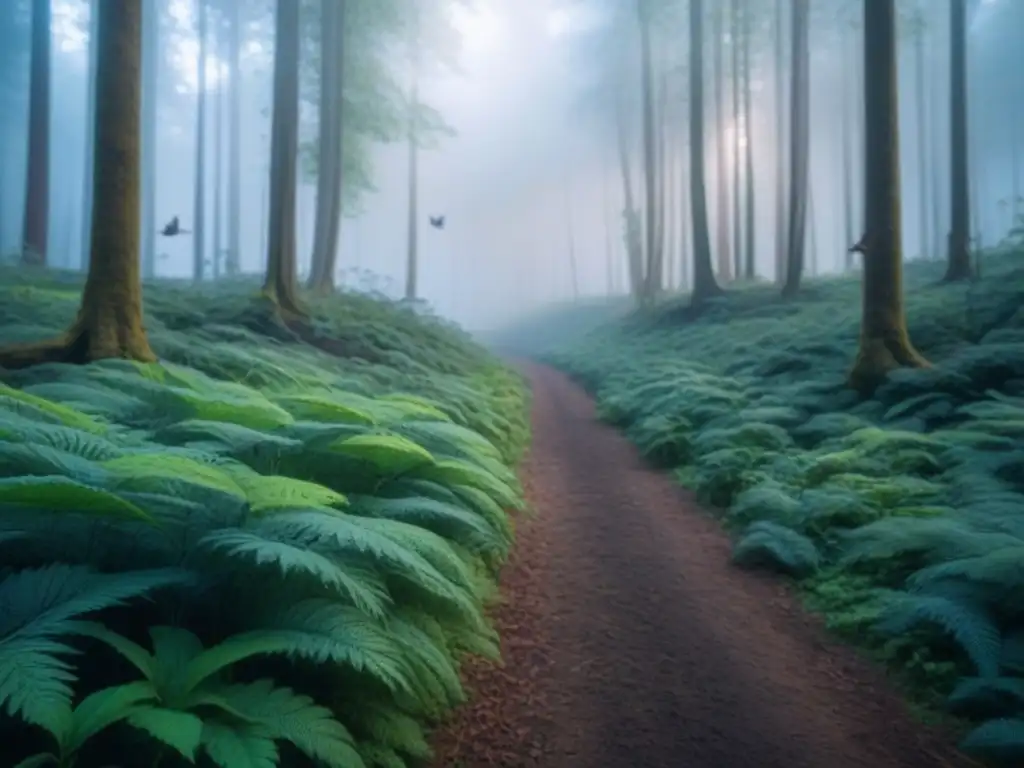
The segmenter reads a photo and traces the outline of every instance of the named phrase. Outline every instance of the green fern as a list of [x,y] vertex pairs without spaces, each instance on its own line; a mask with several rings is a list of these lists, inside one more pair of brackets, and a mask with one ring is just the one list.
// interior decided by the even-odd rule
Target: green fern
[[[259,654],[301,653],[310,641],[298,633],[263,631],[234,636],[207,650],[188,630],[170,627],[151,627],[152,652],[98,624],[78,623],[76,630],[108,644],[143,674],[145,688],[151,692],[152,704],[139,717],[126,712],[127,721],[173,748],[191,762],[200,746],[220,768],[246,768],[254,756],[277,768],[277,741],[288,740],[306,755],[333,768],[354,768],[363,764],[349,732],[325,708],[314,704],[312,700],[266,679],[246,684],[225,684],[220,677],[229,666]],[[201,729],[189,728],[190,738],[183,738],[173,726],[195,719],[200,719]],[[214,715],[199,714],[213,709]]]
[[76,678],[65,657],[76,653],[73,647],[57,638],[77,633],[73,618],[123,604],[128,600],[164,587],[185,585],[191,582],[190,574],[177,570],[140,571],[110,575],[99,574],[86,567],[55,564],[43,568],[23,570],[6,576],[0,583],[0,703],[8,714],[17,715],[56,734],[63,732],[62,720],[70,708],[71,684]]

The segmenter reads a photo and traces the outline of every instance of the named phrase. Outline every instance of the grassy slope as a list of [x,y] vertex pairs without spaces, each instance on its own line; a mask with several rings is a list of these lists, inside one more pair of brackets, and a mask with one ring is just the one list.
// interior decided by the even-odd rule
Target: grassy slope
[[[246,328],[251,283],[224,284],[199,290],[188,284],[158,283],[146,287],[147,327],[161,363],[145,367],[115,360],[83,367],[50,365],[0,375],[0,555],[11,570],[0,576],[0,705],[0,734],[6,762],[71,743],[69,722],[84,728],[91,704],[104,703],[113,725],[83,741],[82,766],[123,762],[127,744],[138,765],[182,766],[203,750],[223,768],[324,765],[348,768],[413,765],[430,754],[422,730],[462,698],[457,662],[463,653],[495,654],[497,643],[482,614],[513,533],[504,511],[522,506],[514,468],[527,440],[526,395],[520,379],[454,329],[389,303],[350,294],[315,304],[317,332],[340,357],[293,341],[276,341]],[[0,271],[0,342],[36,339],[62,330],[78,307],[76,276]],[[200,655],[191,696],[179,689],[183,662],[218,644],[222,655]],[[136,682],[86,700],[75,719],[68,712],[69,697]],[[99,621],[88,628],[68,620]]]
[[931,370],[897,372],[871,401],[859,402],[843,383],[855,349],[859,318],[859,280],[813,281],[799,300],[782,304],[772,288],[741,288],[693,324],[679,321],[682,302],[668,302],[650,315],[617,320],[544,354],[596,393],[602,418],[624,429],[653,461],[676,472],[738,534],[734,557],[739,565],[776,568],[798,580],[810,603],[834,629],[894,666],[924,703],[946,701],[953,712],[983,725],[967,737],[966,746],[983,755],[1024,760],[1024,305],[1024,253],[988,255],[983,280],[972,286],[937,286],[941,264],[910,266],[907,283],[909,325],[914,343],[936,366]]

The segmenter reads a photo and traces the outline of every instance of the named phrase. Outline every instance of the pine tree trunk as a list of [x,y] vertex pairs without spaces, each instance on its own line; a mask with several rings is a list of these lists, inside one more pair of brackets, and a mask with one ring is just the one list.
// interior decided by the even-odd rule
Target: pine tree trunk
[[900,181],[896,13],[895,0],[877,0],[864,3],[865,129],[866,133],[865,234],[861,242],[863,259],[863,301],[859,350],[850,375],[850,384],[861,393],[871,393],[891,370],[900,367],[920,367],[927,364],[912,347],[907,330],[903,305],[902,278]]
[[[685,153],[681,153],[679,160],[679,201],[678,208],[680,263],[678,284],[680,292],[684,292],[689,288],[690,280],[690,237],[692,232],[690,206],[690,187],[687,183],[687,177],[685,159]],[[688,146],[688,129],[683,125],[683,133],[682,146]]]
[[853,209],[854,197],[852,170],[853,139],[852,120],[852,102],[857,97],[851,84],[850,67],[855,66],[853,57],[849,55],[848,43],[852,37],[851,32],[845,31],[841,43],[843,61],[842,71],[841,122],[843,206],[844,241],[847,249],[844,254],[843,271],[848,273],[853,269],[854,263],[852,247],[856,240]]
[[650,23],[647,17],[647,5],[650,0],[639,0],[638,5],[640,16],[641,86],[642,110],[642,139],[644,162],[644,181],[645,185],[644,218],[646,269],[642,301],[649,302],[655,298],[658,267],[657,263],[658,235],[658,168],[653,67],[650,34]]
[[[157,135],[158,75],[160,45],[159,22],[161,6],[158,0],[143,0],[143,36],[142,141],[142,234],[141,241],[142,245],[141,266],[143,279],[155,277],[157,224],[156,215],[156,175]],[[93,0],[94,5],[102,0]]]
[[636,216],[636,205],[632,182],[632,171],[622,104],[619,102],[616,111],[616,136],[620,170],[622,178],[625,209],[623,216],[624,238],[630,282],[630,292],[634,299],[641,301],[643,289],[643,265],[642,242],[637,236],[634,225]]
[[345,0],[323,0],[321,4],[322,21],[321,28],[322,39],[321,70],[319,167],[315,229],[309,288],[322,294],[333,292],[341,219],[342,195],[342,126],[343,42],[345,18]]
[[755,184],[753,142],[750,47],[751,31],[751,15],[753,11],[749,0],[747,0],[743,12],[743,30],[742,53],[744,113],[745,157],[745,179],[746,189],[745,212],[746,225],[745,262],[744,276],[748,280],[754,280],[756,276],[756,233]]
[[948,263],[944,281],[956,281],[970,278],[972,273],[970,254],[970,181],[968,157],[966,43],[966,0],[950,0],[951,68],[951,224],[948,248]]
[[206,263],[205,250],[205,149],[207,42],[207,0],[197,0],[199,13],[198,38],[199,51],[198,60],[196,124],[196,146],[193,227],[193,279],[198,282],[204,280]]
[[794,0],[792,26],[792,91],[790,109],[791,118],[790,131],[790,190],[786,281],[782,292],[784,296],[791,297],[798,292],[804,267],[804,258],[809,170],[809,41],[808,32],[809,0]]
[[611,180],[605,176],[602,185],[602,216],[604,223],[605,235],[606,277],[606,290],[609,297],[617,294],[617,286],[615,262],[615,229],[614,225],[615,219],[613,208],[610,201],[610,190]]
[[578,301],[580,294],[578,268],[576,252],[576,242],[571,202],[569,181],[567,174],[563,189],[564,218],[566,225],[566,229],[569,273],[573,300]]
[[743,250],[741,224],[742,220],[741,201],[741,137],[742,117],[740,107],[741,86],[739,32],[739,0],[731,0],[730,17],[730,35],[731,67],[730,88],[732,99],[732,132],[733,144],[731,148],[732,160],[732,178],[733,274],[738,280],[743,274]]
[[49,216],[49,194],[51,67],[51,0],[31,0],[31,39],[27,178],[24,213],[23,236],[23,263],[45,265],[47,261],[47,247]]
[[95,128],[94,211],[92,223],[89,269],[78,317],[68,332],[57,339],[37,344],[21,345],[0,350],[0,367],[15,369],[47,362],[84,363],[106,358],[125,358],[145,362],[155,361],[145,333],[142,316],[142,296],[139,268],[139,215],[141,62],[142,14],[141,0],[122,0],[118,3],[100,2],[97,71],[97,96]]
[[264,295],[285,317],[305,314],[297,299],[296,278],[296,211],[299,104],[300,21],[299,4],[290,0],[277,0],[276,8],[272,122],[271,131],[269,198],[268,204],[269,216],[267,252],[267,270],[263,288]]
[[918,132],[917,143],[919,210],[919,258],[926,258],[930,250],[928,239],[928,205],[927,146],[928,139],[927,116],[925,105],[925,92],[924,35],[923,28],[915,31],[914,45],[915,67],[915,107]]
[[93,177],[95,142],[96,71],[98,52],[98,28],[100,15],[97,6],[101,0],[90,0],[90,26],[88,56],[85,138],[83,180],[81,208],[81,241],[79,267],[83,272],[88,268],[93,206]]
[[[219,78],[214,96],[214,108],[213,123],[214,127],[213,190],[213,230],[212,275],[214,280],[220,279],[222,270],[223,246],[223,150],[224,84]],[[221,30],[222,24],[214,24],[214,30],[212,38],[214,60],[219,64],[223,56],[223,51]],[[216,18],[220,21],[219,14]]]
[[941,123],[940,113],[941,93],[939,78],[933,76],[930,91],[930,121],[933,127],[931,135],[931,152],[930,173],[931,185],[933,193],[931,199],[931,229],[932,241],[935,245],[933,252],[933,258],[937,260],[941,258],[939,244],[943,242],[945,228],[941,213],[945,196],[943,164],[948,155],[942,152],[938,127]]
[[231,4],[232,11],[228,61],[229,71],[229,156],[228,179],[228,251],[226,261],[226,271],[229,276],[237,275],[241,270],[240,237],[241,201],[241,84],[240,64],[241,46],[241,2],[234,0]]
[[405,295],[406,300],[413,300],[417,299],[418,263],[418,151],[415,121],[415,114],[418,108],[418,87],[414,82],[411,95],[408,134],[408,205]]
[[712,265],[705,183],[704,160],[704,146],[703,25],[703,0],[690,0],[690,47],[689,54],[690,96],[690,151],[691,211],[693,231],[694,269],[694,285],[690,303],[695,305],[721,294],[722,290],[716,281]]
[[725,110],[724,97],[723,13],[720,0],[716,0],[712,12],[712,26],[714,69],[714,85],[716,137],[715,141],[716,155],[716,190],[717,194],[716,215],[716,238],[718,275],[720,280],[727,283],[732,280],[732,266],[729,225],[730,220],[728,175],[727,170],[727,150],[724,138]]
[[775,197],[775,279],[776,285],[782,285],[785,279],[788,248],[786,228],[786,163],[785,130],[786,98],[786,83],[784,75],[784,40],[785,32],[783,0],[776,0],[774,26],[774,72],[776,92],[775,114],[776,144],[775,173],[776,180]]

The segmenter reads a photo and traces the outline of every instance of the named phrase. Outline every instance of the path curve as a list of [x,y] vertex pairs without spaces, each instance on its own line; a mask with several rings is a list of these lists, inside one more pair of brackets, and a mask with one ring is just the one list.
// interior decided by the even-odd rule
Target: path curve
[[504,668],[474,664],[467,674],[472,701],[437,738],[438,765],[450,768],[516,767],[567,768],[934,768],[972,765],[935,732],[912,721],[906,706],[885,682],[884,674],[827,637],[819,622],[805,615],[777,581],[731,567],[728,537],[667,477],[646,469],[627,439],[596,421],[591,400],[561,373],[529,363],[522,365],[533,387],[533,441],[523,480],[537,516],[521,525],[513,557],[501,576],[504,603],[495,614],[503,640]]

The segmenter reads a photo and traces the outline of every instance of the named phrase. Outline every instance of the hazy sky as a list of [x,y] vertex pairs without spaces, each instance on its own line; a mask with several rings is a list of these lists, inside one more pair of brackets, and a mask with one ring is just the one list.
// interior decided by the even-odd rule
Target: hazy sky
[[[570,296],[569,229],[575,239],[582,294],[601,294],[607,289],[606,248],[610,221],[616,248],[620,247],[621,184],[610,131],[595,111],[581,109],[581,84],[601,56],[581,56],[574,34],[603,19],[559,7],[595,8],[598,0],[476,0],[476,10],[457,17],[465,39],[458,73],[438,74],[422,84],[423,97],[440,110],[459,135],[420,156],[421,294],[440,311],[478,329],[545,302]],[[1007,4],[1024,0],[985,0],[973,19],[970,50],[972,138],[982,226],[990,243],[1008,227],[1008,213],[997,204],[1011,189],[1008,149],[1015,124],[1007,118],[1007,104],[1024,103],[1022,30],[1007,31],[1007,17],[1021,24],[1022,14],[1005,14]],[[51,242],[74,262],[81,247],[80,209],[84,140],[87,1],[54,0],[54,101]],[[197,44],[188,31],[195,29],[194,0],[167,0],[179,34],[165,37],[167,71],[161,71],[157,220],[179,214],[186,227],[192,218]],[[844,66],[835,55],[834,42],[819,37],[812,40],[812,171],[819,263],[825,272],[841,262],[843,251],[837,142]],[[404,272],[407,152],[403,144],[375,148],[377,193],[365,199],[365,215],[343,222],[341,265],[366,267],[392,281],[388,292],[399,296]],[[250,35],[243,66],[243,268],[256,272],[262,264],[271,58],[256,41]],[[774,178],[770,45],[755,54],[754,135],[761,273],[770,274]],[[918,168],[911,57],[901,58],[905,247],[908,256],[919,250],[915,184]],[[940,144],[948,140],[948,60],[943,13],[937,15],[940,41],[928,50],[929,93],[935,92]],[[192,244],[189,238],[158,239],[160,275],[189,276]],[[314,187],[300,189],[300,260],[306,265],[311,247]],[[20,190],[12,190],[0,200],[0,232],[20,220]],[[1,162],[24,163],[16,142],[7,141]],[[447,214],[447,227],[441,232],[426,225],[427,214]],[[708,90],[708,152],[713,152],[716,133]],[[213,59],[206,78],[212,86],[226,69]],[[208,131],[208,157],[213,158],[213,131]],[[682,112],[672,132],[681,138]],[[670,145],[679,153],[685,147],[670,137]]]

